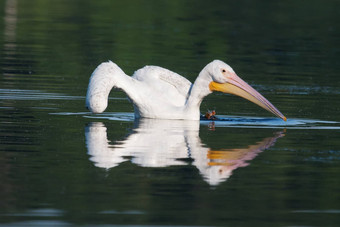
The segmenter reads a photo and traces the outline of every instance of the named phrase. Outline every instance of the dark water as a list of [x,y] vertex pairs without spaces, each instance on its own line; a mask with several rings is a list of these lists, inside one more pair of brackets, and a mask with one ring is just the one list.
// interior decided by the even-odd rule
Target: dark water
[[[93,225],[150,226],[340,226],[340,78],[340,18],[338,1],[197,1],[72,1],[56,0],[44,1],[5,0],[0,3],[0,63],[1,67],[0,88],[0,226]],[[227,95],[213,94],[207,97],[200,108],[202,112],[214,109],[223,121],[188,122],[184,121],[149,120],[134,121],[132,106],[121,92],[112,90],[109,108],[101,115],[91,115],[85,108],[85,95],[89,76],[98,63],[112,59],[129,74],[145,65],[158,65],[175,71],[193,81],[201,69],[213,59],[220,59],[230,64],[239,75],[265,96],[289,118],[286,124],[260,108],[239,98]]]

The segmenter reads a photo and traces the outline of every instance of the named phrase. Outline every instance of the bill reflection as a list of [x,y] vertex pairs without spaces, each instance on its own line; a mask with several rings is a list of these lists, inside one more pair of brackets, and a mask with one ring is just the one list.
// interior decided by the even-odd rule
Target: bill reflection
[[85,131],[87,149],[91,161],[98,167],[108,169],[113,168],[126,161],[130,161],[135,164],[142,167],[165,167],[177,165],[189,165],[185,160],[192,160],[191,164],[197,168],[205,181],[211,185],[215,186],[229,178],[235,169],[249,165],[249,161],[253,160],[259,153],[274,145],[277,139],[284,136],[283,132],[277,132],[271,137],[265,138],[255,144],[239,149],[229,149],[213,150],[202,143],[199,134],[199,129],[200,125],[199,121],[183,121],[147,119],[141,119],[135,122],[136,127],[131,134],[121,141],[115,141],[113,145],[107,137],[107,129],[102,122],[93,122],[86,126]]

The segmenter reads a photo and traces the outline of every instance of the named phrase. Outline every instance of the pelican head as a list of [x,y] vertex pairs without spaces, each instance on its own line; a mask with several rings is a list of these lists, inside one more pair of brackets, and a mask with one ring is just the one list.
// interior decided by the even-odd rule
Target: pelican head
[[265,98],[258,92],[239,77],[237,75],[231,67],[227,64],[219,60],[215,60],[207,65],[203,71],[206,70],[206,73],[208,73],[212,80],[209,84],[209,88],[211,92],[216,91],[227,93],[239,96],[248,100],[258,105],[282,119],[286,122],[286,117]]

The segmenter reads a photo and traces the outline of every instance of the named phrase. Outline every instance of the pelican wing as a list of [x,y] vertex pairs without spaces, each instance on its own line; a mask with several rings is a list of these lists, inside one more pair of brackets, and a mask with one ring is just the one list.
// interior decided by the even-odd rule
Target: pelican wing
[[139,81],[144,82],[144,84],[148,84],[149,88],[153,90],[158,97],[162,97],[175,105],[183,105],[187,99],[191,85],[192,85],[190,81],[183,77],[178,74],[164,68],[156,66],[146,66],[141,69],[137,70],[132,77]]
[[189,91],[192,84],[190,81],[176,73],[166,70],[166,72],[160,74],[159,77],[162,80],[170,84],[175,87],[178,91],[178,92],[184,96],[187,96]]

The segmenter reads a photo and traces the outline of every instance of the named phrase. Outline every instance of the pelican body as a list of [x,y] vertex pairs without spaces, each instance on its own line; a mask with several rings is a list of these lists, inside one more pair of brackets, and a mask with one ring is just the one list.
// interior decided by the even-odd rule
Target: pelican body
[[111,61],[101,63],[94,71],[91,76],[88,87],[86,99],[86,106],[92,113],[102,113],[106,108],[108,104],[108,97],[112,88],[117,88],[123,90],[134,105],[135,115],[136,118],[176,119],[195,120],[200,120],[200,105],[204,97],[216,91],[233,94],[244,98],[254,103],[271,112],[278,117],[286,121],[286,117],[258,92],[240,78],[229,65],[219,60],[215,60],[204,67],[193,84],[188,80],[178,74],[164,68],[156,66],[146,66],[138,70],[131,76],[126,75],[121,68]]

